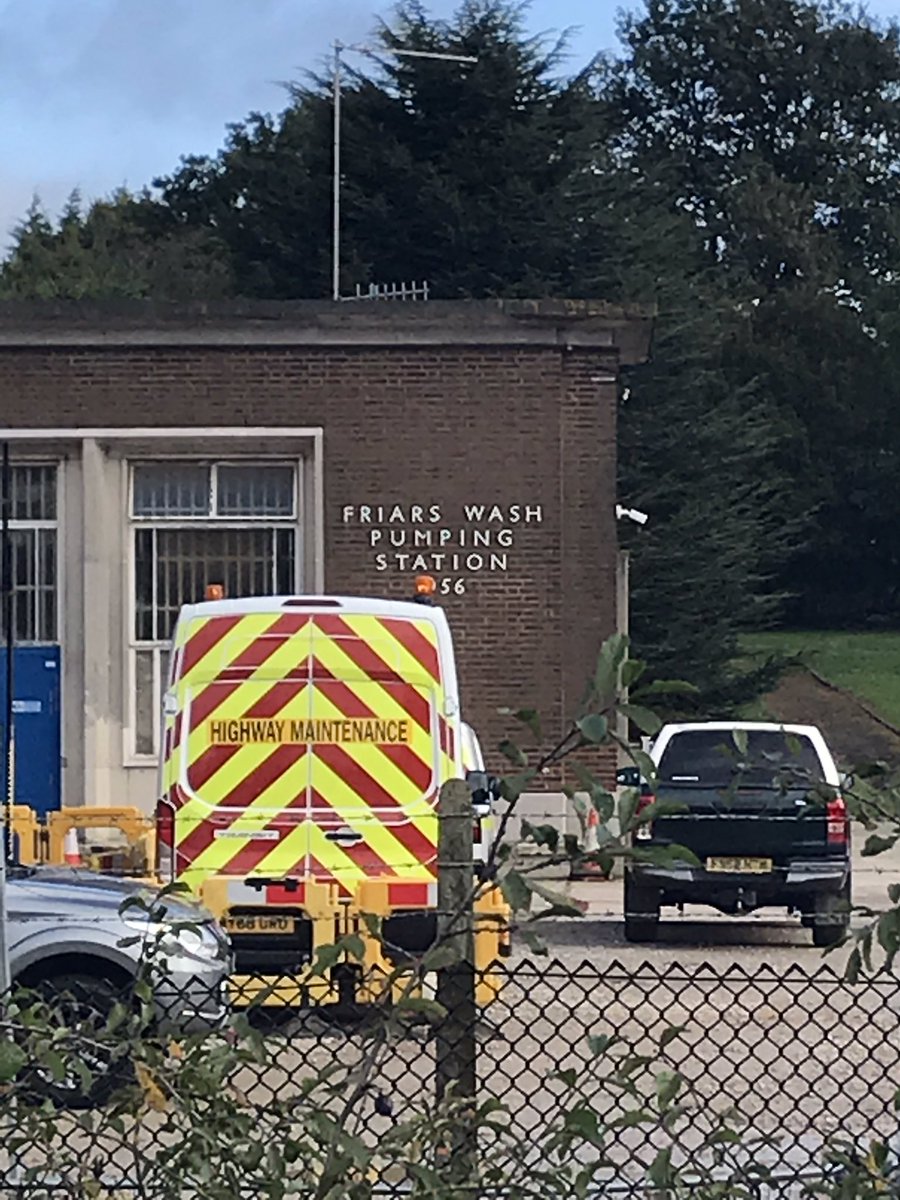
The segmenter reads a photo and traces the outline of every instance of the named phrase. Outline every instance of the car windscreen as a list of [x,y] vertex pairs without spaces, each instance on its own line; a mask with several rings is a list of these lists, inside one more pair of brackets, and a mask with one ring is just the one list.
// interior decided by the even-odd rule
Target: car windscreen
[[817,751],[808,736],[777,730],[754,730],[737,732],[726,730],[689,730],[675,733],[664,750],[658,769],[658,783],[664,786],[727,788],[773,788],[778,790],[806,788],[825,781]]

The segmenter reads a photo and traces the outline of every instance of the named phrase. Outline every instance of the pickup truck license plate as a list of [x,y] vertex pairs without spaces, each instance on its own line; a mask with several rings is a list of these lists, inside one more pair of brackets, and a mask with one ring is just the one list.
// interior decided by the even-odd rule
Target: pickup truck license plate
[[771,858],[744,857],[714,857],[706,859],[706,868],[708,872],[765,874],[773,871],[773,862]]
[[257,916],[241,916],[226,915],[222,922],[226,931],[233,934],[250,935],[278,935],[293,934],[295,930],[295,921],[294,917],[272,914],[266,914]]

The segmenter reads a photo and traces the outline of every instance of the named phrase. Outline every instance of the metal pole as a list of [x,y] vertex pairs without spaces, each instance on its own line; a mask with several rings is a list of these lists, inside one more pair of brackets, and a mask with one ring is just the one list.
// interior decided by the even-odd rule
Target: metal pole
[[[447,1013],[436,1029],[436,1094],[438,1101],[450,1098],[474,1110],[477,1087],[476,1056],[476,1028],[477,1018],[474,955],[474,920],[473,815],[472,794],[463,780],[449,780],[442,786],[439,797],[438,874],[438,932],[440,945],[451,951],[452,962],[438,970],[437,999]],[[442,1148],[445,1169],[451,1178],[468,1183],[474,1177],[477,1160],[474,1118],[463,1109],[458,1113],[459,1125],[450,1143]]]
[[[333,208],[332,239],[332,299],[336,302],[341,300],[340,260],[341,212],[341,111],[342,95],[341,90],[342,50],[347,49],[376,58],[376,53],[371,47],[355,44],[347,46],[335,39],[334,48],[332,86],[333,110]],[[407,50],[400,48],[383,48],[382,52],[402,56],[472,64],[478,61],[477,57],[436,52]]]
[[342,43],[336,40],[334,44],[333,87],[333,216],[332,239],[332,299],[336,302],[341,299],[340,284],[340,199],[341,177],[341,57]]
[[13,589],[10,535],[11,483],[8,441],[4,442],[2,454],[2,479],[0,483],[2,511],[2,527],[0,553],[2,560],[3,612],[5,624],[6,662],[6,688],[4,726],[4,767],[5,783],[3,836],[0,840],[0,1003],[4,1002],[10,990],[11,980],[7,934],[7,863],[11,855],[13,789],[14,785],[13,762],[14,747],[13,732],[13,686],[14,682],[13,663],[14,638],[13,633]]

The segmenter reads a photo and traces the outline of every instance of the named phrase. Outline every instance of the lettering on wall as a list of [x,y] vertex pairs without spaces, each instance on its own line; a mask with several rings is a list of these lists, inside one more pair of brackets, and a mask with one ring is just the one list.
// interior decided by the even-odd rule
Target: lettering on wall
[[523,528],[543,524],[544,510],[541,504],[492,505],[474,502],[451,507],[440,504],[350,504],[342,506],[342,524],[364,530],[376,572],[397,572],[407,575],[426,573],[436,577],[441,595],[463,594],[476,576],[508,572],[516,547],[516,538]]

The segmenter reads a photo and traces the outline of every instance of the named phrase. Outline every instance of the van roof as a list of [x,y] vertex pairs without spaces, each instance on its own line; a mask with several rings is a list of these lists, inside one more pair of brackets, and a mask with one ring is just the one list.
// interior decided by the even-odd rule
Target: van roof
[[181,615],[192,618],[259,613],[279,613],[283,611],[340,612],[355,614],[369,614],[399,618],[426,620],[438,625],[446,624],[446,613],[439,607],[414,602],[380,598],[304,595],[285,595],[251,597],[206,601],[184,606]]

